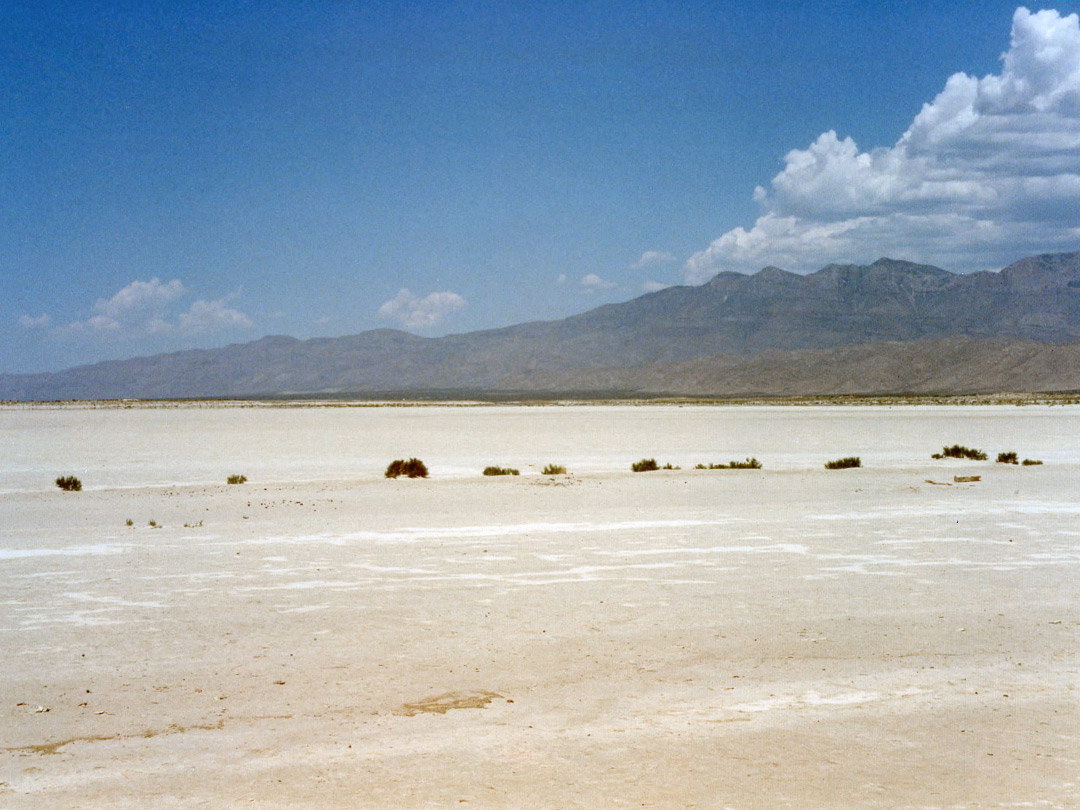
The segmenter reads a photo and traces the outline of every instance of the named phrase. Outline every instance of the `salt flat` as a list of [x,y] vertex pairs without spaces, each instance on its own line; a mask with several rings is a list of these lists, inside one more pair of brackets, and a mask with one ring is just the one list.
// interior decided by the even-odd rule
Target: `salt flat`
[[[1080,407],[727,407],[627,406],[301,407],[0,408],[0,645],[0,808],[388,808],[407,807],[912,808],[1080,806]],[[385,480],[381,472],[391,459],[416,455],[429,464],[430,480]],[[933,461],[929,454],[955,442],[986,449],[992,461]],[[693,465],[757,456],[765,469],[698,471]],[[992,463],[1004,449],[1046,462],[1030,468]],[[683,469],[633,474],[628,465],[647,456]],[[860,455],[863,469],[825,472],[825,460]],[[62,473],[81,477],[83,492],[61,493],[51,482]],[[518,467],[520,477],[483,478],[488,464]],[[549,461],[567,465],[571,475],[551,478],[538,473]],[[248,475],[245,485],[225,485],[232,472]]]

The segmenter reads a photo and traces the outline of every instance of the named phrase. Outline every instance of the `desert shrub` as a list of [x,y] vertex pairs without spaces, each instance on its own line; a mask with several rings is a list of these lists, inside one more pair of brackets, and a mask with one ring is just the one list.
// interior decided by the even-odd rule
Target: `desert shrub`
[[681,468],[670,463],[666,463],[662,468],[664,470],[677,470],[681,469]]
[[998,453],[996,460],[997,463],[1018,464],[1018,457],[1016,452],[1010,452],[1002,452]]
[[755,458],[748,458],[743,461],[732,460],[727,464],[718,463],[702,464],[697,464],[694,469],[707,470],[738,469],[760,469],[762,466],[761,462]]
[[1040,460],[1032,459],[1024,459],[1022,462],[1022,466],[1034,466],[1041,465],[1044,463]]
[[134,521],[130,518],[126,519],[125,524],[127,527],[131,527],[134,525]]
[[827,470],[831,470],[855,468],[861,467],[861,459],[858,457],[847,457],[827,462],[824,466]]
[[55,483],[61,490],[68,491],[81,491],[82,487],[81,481],[76,476],[61,476],[56,479]]
[[385,472],[385,477],[390,478],[397,478],[403,475],[409,478],[428,478],[428,471],[426,465],[420,460],[416,458],[411,458],[407,460],[398,459],[391,462],[388,466]]
[[659,470],[660,468],[655,459],[649,458],[651,459],[643,459],[632,464],[631,468],[633,472],[642,472]]
[[160,528],[159,524],[154,519],[150,519],[152,520],[149,520],[148,525],[152,528]]
[[565,466],[554,464],[547,464],[542,471],[542,475],[558,475],[565,474],[566,470]]
[[483,471],[483,475],[488,476],[499,476],[510,475],[515,476],[519,475],[519,470],[511,468],[495,466],[488,466]]
[[944,447],[940,454],[934,454],[931,458],[959,458],[982,461],[987,459],[987,454],[980,450],[966,447],[958,445]]
[[246,476],[241,474],[234,474],[228,476],[227,480],[227,484],[234,485],[243,484],[247,482]]

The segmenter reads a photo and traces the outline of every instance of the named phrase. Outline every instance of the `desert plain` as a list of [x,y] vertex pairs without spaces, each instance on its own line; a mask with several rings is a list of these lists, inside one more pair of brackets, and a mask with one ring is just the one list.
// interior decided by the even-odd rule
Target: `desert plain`
[[[1080,808],[1080,406],[742,406],[612,405],[351,407],[345,405],[123,404],[0,407],[0,809],[27,808]],[[426,461],[428,480],[385,479],[388,461],[415,456]],[[954,442],[988,451],[988,462],[929,458]],[[760,470],[695,470],[694,465],[759,458]],[[650,457],[681,468],[632,474],[630,463]],[[1001,450],[1045,462],[1037,467],[994,463]],[[826,471],[826,460],[859,455],[860,469]],[[62,474],[81,478],[82,492],[61,492],[52,481]],[[518,468],[520,476],[483,477],[491,464]],[[566,466],[568,475],[541,475],[548,462]]]

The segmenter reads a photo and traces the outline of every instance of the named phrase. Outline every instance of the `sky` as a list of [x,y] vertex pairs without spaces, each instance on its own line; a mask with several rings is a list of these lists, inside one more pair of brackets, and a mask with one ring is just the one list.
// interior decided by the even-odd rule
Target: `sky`
[[63,2],[6,0],[0,14],[0,373],[36,373],[104,360],[257,340],[261,336],[330,337],[389,327],[432,336],[559,318],[675,284],[701,284],[721,271],[754,272],[767,265],[809,273],[831,262],[868,263],[882,256],[930,263],[957,272],[1000,268],[1027,255],[1080,248],[1080,1],[1023,6],[992,0],[759,0],[755,2],[276,2],[157,2]]

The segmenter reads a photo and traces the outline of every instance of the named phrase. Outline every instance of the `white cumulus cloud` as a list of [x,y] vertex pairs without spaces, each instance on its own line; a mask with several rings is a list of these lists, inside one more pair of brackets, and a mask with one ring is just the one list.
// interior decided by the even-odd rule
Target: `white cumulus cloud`
[[226,306],[226,298],[213,301],[199,300],[193,303],[188,312],[179,314],[179,326],[183,331],[198,332],[209,331],[218,329],[247,328],[253,326],[252,322],[248,316],[237,310]]
[[110,298],[98,298],[92,309],[93,314],[85,320],[73,322],[54,331],[62,335],[82,335],[93,334],[123,339],[136,337],[250,327],[252,323],[246,314],[225,305],[236,293],[216,301],[196,300],[186,312],[176,313],[174,301],[189,292],[177,278],[166,283],[155,277],[148,281],[136,280],[127,285]]
[[868,261],[883,255],[938,264],[953,270],[992,269],[1026,254],[1080,249],[1080,19],[1074,14],[1063,17],[1053,10],[1035,12],[1022,7],[1014,13],[1009,51],[1002,57],[1002,73],[976,78],[959,72],[948,79],[943,90],[922,109],[895,145],[860,151],[854,140],[827,131],[806,149],[794,149],[785,156],[785,168],[753,196],[763,211],[752,227],[731,229],[686,262],[685,277],[698,284],[721,270],[753,271],[768,263],[794,270],[811,270],[829,262]]
[[596,274],[590,273],[582,277],[580,281],[580,285],[592,291],[614,288],[617,284],[605,280]]
[[676,261],[676,257],[672,253],[661,251],[645,251],[641,256],[631,267],[637,269],[661,265],[670,264]]
[[99,298],[93,306],[93,315],[86,320],[70,323],[59,331],[67,333],[88,333],[111,334],[127,333],[156,334],[170,331],[171,326],[163,319],[167,304],[187,292],[182,283],[175,279],[165,284],[155,277],[148,281],[136,280],[127,285],[110,298]]
[[463,297],[456,293],[448,291],[432,293],[422,298],[417,296],[407,289],[401,289],[395,297],[381,305],[379,311],[384,318],[396,321],[409,328],[421,329],[433,326],[443,320],[447,315],[465,308],[468,304]]
[[100,316],[119,321],[148,312],[158,311],[166,303],[183,295],[187,291],[181,282],[175,279],[165,284],[156,277],[147,282],[136,280],[120,290],[110,299],[98,299],[93,310]]

